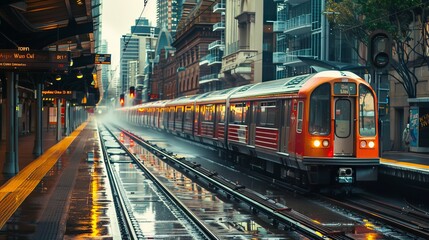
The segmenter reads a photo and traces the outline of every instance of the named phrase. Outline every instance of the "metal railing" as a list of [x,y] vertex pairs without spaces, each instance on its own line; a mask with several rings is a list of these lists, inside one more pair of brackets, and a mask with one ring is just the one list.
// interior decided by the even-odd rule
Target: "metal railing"
[[217,40],[213,42],[208,45],[208,50],[210,50],[216,47],[224,47],[224,43],[220,40]]
[[304,15],[303,15],[293,18],[290,19],[285,22],[285,32],[293,30],[301,27],[305,27],[311,25],[311,14],[306,14]]
[[213,25],[213,31],[222,30],[226,29],[225,28],[225,23],[223,22],[219,22]]
[[298,56],[304,56],[311,57],[312,55],[312,49],[310,48],[306,48],[308,49],[302,49],[293,51],[285,52],[274,52],[273,55],[273,63],[287,63],[300,61],[298,58]]
[[213,11],[214,13],[216,12],[225,11],[226,9],[226,4],[224,3],[218,3],[213,7]]

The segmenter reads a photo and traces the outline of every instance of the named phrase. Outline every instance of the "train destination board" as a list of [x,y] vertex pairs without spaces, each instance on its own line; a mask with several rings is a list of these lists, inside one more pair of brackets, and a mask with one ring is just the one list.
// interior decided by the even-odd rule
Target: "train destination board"
[[341,82],[336,82],[338,83],[334,83],[334,94],[337,95],[355,95],[357,94],[356,85],[355,83]]
[[64,71],[68,69],[70,65],[70,53],[65,51],[24,51],[9,49],[0,49],[0,69],[17,70],[32,70],[39,71],[43,70],[50,71]]
[[43,91],[42,92],[43,98],[50,98],[54,99],[57,98],[61,98],[65,99],[70,100],[76,97],[76,93],[74,91],[68,90],[45,90]]
[[95,54],[95,56],[94,63],[97,64],[111,64],[111,54]]

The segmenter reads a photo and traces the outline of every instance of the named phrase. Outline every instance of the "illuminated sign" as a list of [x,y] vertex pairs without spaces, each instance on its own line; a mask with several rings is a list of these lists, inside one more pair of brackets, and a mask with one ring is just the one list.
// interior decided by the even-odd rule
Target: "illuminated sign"
[[334,84],[334,94],[337,95],[356,95],[357,93],[356,85],[355,83],[341,82],[342,83],[339,82],[335,83]]
[[75,95],[73,91],[67,90],[45,90],[41,92],[43,93],[42,94],[43,98],[47,99],[52,98],[56,98],[71,99],[75,98]]
[[25,47],[21,47],[21,48],[17,50],[5,49],[0,50],[0,69],[17,70],[29,70],[64,71],[68,69],[70,65],[70,52],[44,51],[23,51],[29,49]]
[[111,54],[95,54],[95,58],[94,63],[97,64],[111,64]]

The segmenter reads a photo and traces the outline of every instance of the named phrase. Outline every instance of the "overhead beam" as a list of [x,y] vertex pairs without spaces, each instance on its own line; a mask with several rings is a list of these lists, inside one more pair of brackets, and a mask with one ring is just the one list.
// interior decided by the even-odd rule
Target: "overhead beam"
[[21,2],[12,3],[8,5],[10,6],[21,11],[27,11],[27,3],[24,1],[19,1]]
[[62,39],[68,38],[83,34],[88,34],[93,32],[93,25],[91,21],[87,23],[75,24],[69,25],[66,27],[31,34],[23,38],[25,40],[19,43],[24,46],[28,46],[34,49],[41,49],[57,42]]
[[25,4],[25,0],[3,0],[1,1],[0,2],[0,7],[2,7],[12,4],[20,3],[24,2]]

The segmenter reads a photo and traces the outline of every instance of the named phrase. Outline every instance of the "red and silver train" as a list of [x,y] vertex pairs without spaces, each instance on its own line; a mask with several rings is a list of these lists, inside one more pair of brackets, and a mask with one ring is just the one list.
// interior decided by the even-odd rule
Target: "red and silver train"
[[290,178],[300,184],[309,185],[320,185],[338,183],[351,183],[377,180],[377,169],[379,161],[377,101],[375,93],[368,83],[353,73],[342,71],[323,71],[323,72],[248,85],[169,100],[164,100],[118,109],[126,112],[127,120],[139,126],[151,127],[216,147],[222,152],[227,152],[229,156],[234,155],[233,159],[243,165],[269,173],[278,178]]

